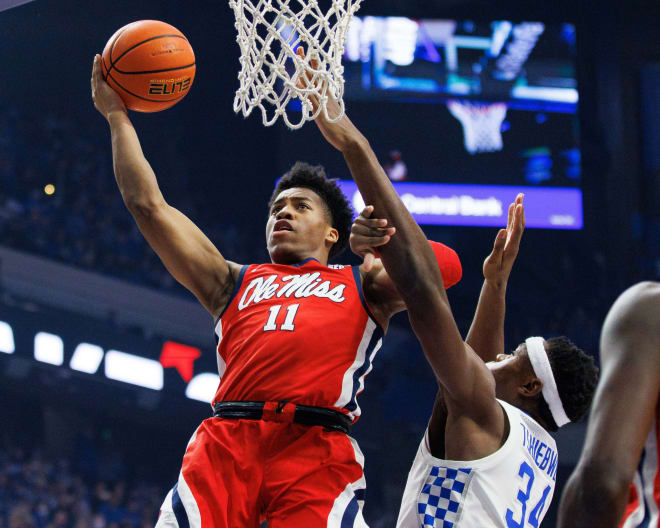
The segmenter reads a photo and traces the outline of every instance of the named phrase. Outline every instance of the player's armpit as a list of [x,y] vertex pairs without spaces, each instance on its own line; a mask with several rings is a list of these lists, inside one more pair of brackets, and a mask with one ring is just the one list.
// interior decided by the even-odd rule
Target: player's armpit
[[421,300],[417,305],[408,307],[409,318],[414,331],[419,340],[425,355],[435,374],[439,384],[444,391],[446,405],[456,411],[462,412],[480,420],[491,416],[496,408],[495,381],[489,369],[468,344],[463,341],[448,304],[438,301],[424,304]]
[[396,287],[384,267],[380,259],[375,259],[369,267],[368,272],[362,265],[360,268],[360,274],[362,281],[362,289],[367,303],[374,316],[381,326],[386,329],[389,323],[389,319],[396,313],[404,311],[406,307]]
[[[375,258],[368,266],[362,265],[360,270],[363,281],[363,288],[367,301],[373,310],[382,313],[383,320],[388,320],[392,315],[407,309],[400,293],[384,267],[380,258]],[[445,290],[458,283],[462,277],[462,265],[456,252],[451,248],[441,243],[429,240],[442,274]],[[374,248],[377,257],[379,252]]]
[[150,207],[132,208],[131,210],[140,230],[168,270],[176,280],[193,293],[213,317],[217,317],[227,304],[240,270],[240,265],[225,260],[216,247],[191,220],[178,210],[163,202]]
[[[475,383],[472,384],[472,392],[461,395],[452,387],[453,395],[449,394],[447,388],[440,385],[428,427],[428,446],[434,456],[445,459],[462,460],[473,460],[485,457],[497,451],[506,440],[508,430],[506,414],[496,399],[492,377],[489,372],[481,372],[477,369],[474,377]],[[457,438],[469,438],[470,442],[456,441]]]

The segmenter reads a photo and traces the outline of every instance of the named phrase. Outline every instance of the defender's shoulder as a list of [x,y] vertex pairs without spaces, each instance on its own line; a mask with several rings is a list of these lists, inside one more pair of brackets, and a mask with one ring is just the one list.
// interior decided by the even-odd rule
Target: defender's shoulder
[[601,336],[601,361],[609,361],[615,358],[619,361],[652,362],[656,363],[660,355],[660,282],[645,281],[635,284],[622,293],[613,304],[605,320]]
[[630,287],[619,296],[611,308],[605,323],[605,329],[609,326],[624,322],[629,325],[637,326],[641,324],[653,323],[656,328],[660,329],[660,283],[651,281],[645,281],[636,284]]

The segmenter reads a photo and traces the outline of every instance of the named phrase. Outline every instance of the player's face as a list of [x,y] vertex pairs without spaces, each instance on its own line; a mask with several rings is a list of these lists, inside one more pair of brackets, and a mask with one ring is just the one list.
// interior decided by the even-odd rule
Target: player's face
[[530,366],[525,344],[521,343],[511,354],[499,354],[495,361],[485,363],[495,378],[496,384],[496,396],[504,401],[511,402],[517,395],[519,385],[522,376]]
[[326,207],[322,199],[314,191],[304,188],[293,188],[282,191],[271,205],[266,230],[267,248],[273,262],[285,264],[299,262],[307,258],[313,257],[324,263],[333,244],[337,241],[338,233],[330,224]]

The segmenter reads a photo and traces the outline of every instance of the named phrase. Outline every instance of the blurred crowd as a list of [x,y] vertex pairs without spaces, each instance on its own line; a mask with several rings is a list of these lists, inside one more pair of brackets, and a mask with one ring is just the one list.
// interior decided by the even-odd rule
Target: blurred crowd
[[[108,136],[92,137],[80,133],[80,123],[64,116],[33,114],[14,107],[0,108],[0,244],[37,254],[62,262],[155,288],[183,293],[145,241],[125,207],[114,180]],[[219,230],[215,225],[200,218],[199,208],[195,206],[194,193],[178,192],[172,194],[178,208],[191,217],[219,247],[231,247],[232,257],[241,263],[263,259],[263,250],[256,252],[253,245],[235,228]],[[54,185],[54,193],[49,195],[44,190],[47,184]]]
[[163,496],[162,488],[139,481],[129,482],[121,479],[107,480],[85,476],[74,470],[71,459],[47,457],[39,450],[29,453],[18,446],[0,452],[0,528],[152,528]]

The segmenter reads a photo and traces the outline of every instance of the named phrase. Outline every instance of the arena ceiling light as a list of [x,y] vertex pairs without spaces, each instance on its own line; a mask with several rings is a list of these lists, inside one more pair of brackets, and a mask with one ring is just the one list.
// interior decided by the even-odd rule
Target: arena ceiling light
[[0,321],[0,352],[8,354],[13,354],[15,351],[15,346],[12,328],[7,322]]
[[74,370],[90,374],[96,373],[104,355],[103,349],[99,346],[87,343],[80,343],[75,349],[69,365],[72,370]]
[[202,373],[195,376],[189,383],[184,394],[190,399],[191,399],[211,404],[220,381],[220,377],[216,374],[210,373]]
[[[21,343],[17,354],[14,332],[10,322],[0,321],[0,353],[18,355],[17,361],[8,361],[5,374],[17,378],[26,378],[30,370],[31,362],[21,360],[21,353],[31,354],[35,361],[90,375],[96,375],[104,361],[104,369],[102,373],[106,378],[158,391],[164,390],[164,368],[175,368],[186,385],[185,396],[189,399],[211,404],[221,378],[217,373],[203,372],[194,375],[194,362],[202,353],[199,348],[170,341],[164,342],[159,361],[111,349],[106,352],[102,346],[83,341],[78,341],[70,336],[65,338],[68,344],[65,351],[64,340],[60,335],[43,331],[34,331],[33,349],[21,351]],[[160,400],[150,400],[149,396],[141,395],[142,401],[147,408]],[[70,359],[68,354],[71,346],[73,350]]]
[[105,374],[107,378],[148,388],[155,390],[162,390],[163,386],[163,366],[157,361],[114,350],[109,350],[105,356]]
[[59,366],[63,364],[63,340],[57,335],[45,332],[39,332],[35,335],[34,344],[34,356],[37,361]]

